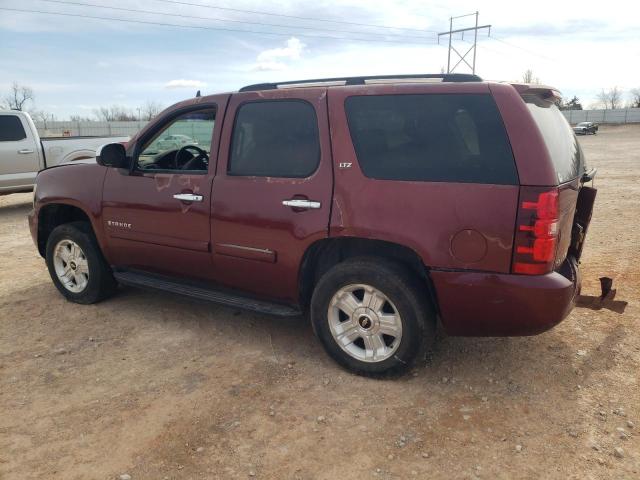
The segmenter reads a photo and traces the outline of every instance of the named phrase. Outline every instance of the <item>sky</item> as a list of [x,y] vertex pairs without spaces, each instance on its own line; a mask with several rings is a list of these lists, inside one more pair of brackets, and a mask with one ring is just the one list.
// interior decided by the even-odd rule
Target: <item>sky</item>
[[[91,118],[96,107],[118,105],[134,110],[150,100],[167,106],[194,95],[198,89],[204,94],[232,91],[250,83],[324,77],[387,74],[438,73],[447,65],[446,36],[438,46],[436,33],[449,29],[449,17],[480,11],[479,25],[492,24],[490,35],[487,29],[478,32],[476,73],[487,80],[520,80],[524,71],[531,68],[541,82],[559,88],[565,97],[577,96],[586,107],[594,103],[600,90],[616,86],[626,91],[640,86],[640,2],[609,0],[510,2],[498,1],[338,0],[178,0],[0,0],[0,100],[14,81],[32,87],[36,97],[30,108],[48,112],[61,120],[73,115]],[[453,46],[462,53],[470,47],[471,34],[454,36]],[[475,17],[454,19],[454,29],[473,26]],[[454,71],[469,72],[464,64]]]

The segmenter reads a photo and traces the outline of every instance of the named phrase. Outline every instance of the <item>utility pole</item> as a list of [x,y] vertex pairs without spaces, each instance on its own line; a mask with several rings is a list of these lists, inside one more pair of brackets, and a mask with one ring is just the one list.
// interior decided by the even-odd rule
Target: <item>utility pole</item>
[[[479,14],[478,10],[474,13],[455,17],[450,17],[450,28],[448,32],[438,33],[438,43],[440,43],[440,37],[446,35],[448,36],[448,48],[447,73],[453,73],[460,63],[464,62],[471,70],[473,74],[475,74],[476,64],[476,51],[478,30],[487,29],[490,36],[491,25],[478,25]],[[453,34],[460,33],[462,34],[462,38],[464,41],[464,32],[474,31],[474,38],[473,43],[463,55],[456,49],[452,43]],[[453,30],[453,20],[468,17],[471,16],[475,16],[475,27],[464,28]],[[451,68],[451,54],[452,50],[458,56],[459,60]],[[473,52],[473,58],[471,64],[465,59],[470,52]]]

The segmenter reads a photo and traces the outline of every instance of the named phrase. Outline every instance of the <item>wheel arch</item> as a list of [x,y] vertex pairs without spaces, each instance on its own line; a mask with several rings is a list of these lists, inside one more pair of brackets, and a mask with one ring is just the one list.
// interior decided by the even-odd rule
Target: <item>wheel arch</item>
[[428,295],[433,307],[437,309],[437,304],[434,288],[429,276],[428,269],[416,251],[407,246],[392,242],[382,240],[359,237],[335,237],[321,239],[311,244],[306,250],[299,268],[299,301],[302,308],[306,311],[310,304],[310,300],[315,286],[324,273],[337,264],[354,257],[379,257],[394,261],[403,265],[423,283],[427,289],[426,295]]
[[50,234],[57,226],[71,222],[80,221],[88,223],[95,232],[94,227],[89,215],[81,208],[75,205],[64,203],[49,203],[41,207],[38,212],[37,246],[40,254],[43,258],[46,256],[46,245]]
[[82,149],[81,150],[77,150],[67,153],[58,163],[64,163],[95,158],[96,154],[95,150]]

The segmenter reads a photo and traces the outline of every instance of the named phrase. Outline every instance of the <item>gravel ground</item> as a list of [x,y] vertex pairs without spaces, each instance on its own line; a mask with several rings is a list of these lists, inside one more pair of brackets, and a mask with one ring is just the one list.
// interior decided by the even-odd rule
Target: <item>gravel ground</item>
[[598,167],[599,196],[583,260],[584,294],[599,295],[598,276],[613,277],[618,299],[630,302],[624,312],[578,308],[560,326],[540,336],[525,338],[441,338],[427,365],[398,380],[378,381],[356,377],[340,369],[323,353],[307,322],[300,319],[282,320],[134,289],[124,289],[114,298],[92,307],[66,303],[53,287],[44,264],[32,245],[25,219],[31,203],[31,194],[0,196],[0,479],[98,479],[255,478],[288,479],[527,478],[623,479],[640,478],[640,335],[638,331],[640,288],[638,219],[640,215],[640,126],[602,127],[598,135],[579,138],[591,164]]

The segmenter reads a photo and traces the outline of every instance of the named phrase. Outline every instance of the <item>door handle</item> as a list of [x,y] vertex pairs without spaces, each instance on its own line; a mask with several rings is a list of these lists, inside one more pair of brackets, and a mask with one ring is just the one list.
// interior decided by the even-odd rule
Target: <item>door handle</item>
[[182,193],[180,194],[175,194],[174,193],[173,198],[181,201],[194,202],[202,202],[204,197],[201,195],[189,193]]
[[22,149],[17,151],[18,154],[29,154],[34,153],[34,150],[32,149]]
[[282,203],[284,206],[288,206],[293,208],[308,209],[321,209],[321,202],[317,201],[302,199],[291,199],[289,200],[283,200]]

